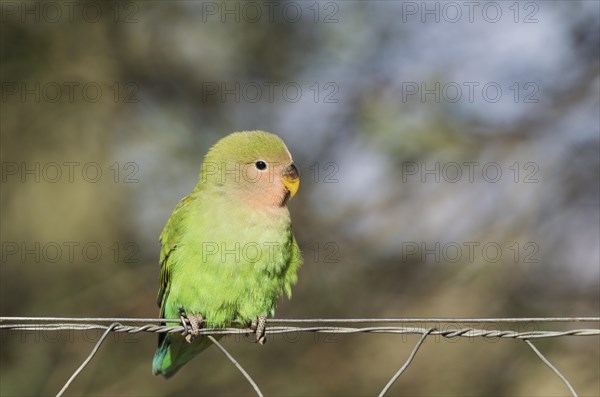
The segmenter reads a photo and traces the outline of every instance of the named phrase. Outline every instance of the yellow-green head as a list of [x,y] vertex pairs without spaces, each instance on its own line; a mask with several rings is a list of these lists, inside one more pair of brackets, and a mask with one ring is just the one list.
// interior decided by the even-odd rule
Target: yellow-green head
[[223,138],[213,146],[205,157],[200,172],[199,188],[214,189],[229,197],[258,207],[283,206],[298,192],[300,181],[298,170],[294,164],[292,157],[283,140],[274,134],[262,131],[235,132]]

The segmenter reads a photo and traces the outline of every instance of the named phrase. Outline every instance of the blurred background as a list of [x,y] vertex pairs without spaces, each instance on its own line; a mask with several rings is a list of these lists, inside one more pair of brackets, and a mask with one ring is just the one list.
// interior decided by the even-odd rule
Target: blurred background
[[[1,268],[0,312],[2,316],[156,317],[159,235],[173,208],[194,187],[203,155],[218,139],[233,131],[261,129],[278,133],[286,142],[302,172],[301,190],[289,206],[305,262],[291,300],[280,301],[278,318],[599,316],[600,306],[600,131],[600,3],[593,1],[480,2],[321,1],[247,2],[156,1],[148,2],[1,2]],[[223,342],[269,396],[364,396],[377,394],[411,351],[418,336],[354,335],[327,337],[305,334],[274,337],[263,347],[232,337]],[[429,338],[411,366],[390,391],[390,395],[458,395],[566,396],[566,388],[524,343],[511,340]],[[66,394],[126,396],[202,395],[232,396],[253,394],[249,385],[217,349],[210,348],[168,381],[150,374],[156,335],[112,335]],[[22,333],[3,331],[0,360],[2,396],[54,395],[99,339],[100,332]],[[600,395],[600,343],[598,337],[573,337],[539,341],[535,343],[567,377],[581,395]],[[526,329],[566,329],[580,324],[557,324]]]

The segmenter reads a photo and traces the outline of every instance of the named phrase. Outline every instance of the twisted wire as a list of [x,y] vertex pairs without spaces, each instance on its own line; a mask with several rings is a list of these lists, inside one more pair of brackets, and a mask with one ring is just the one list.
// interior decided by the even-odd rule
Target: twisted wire
[[[533,344],[530,340],[571,336],[591,336],[600,335],[600,328],[582,328],[558,331],[550,330],[516,331],[512,330],[488,329],[473,326],[454,329],[444,329],[437,324],[485,324],[489,325],[534,323],[585,322],[600,323],[600,317],[541,317],[537,318],[391,318],[319,319],[267,319],[266,334],[283,334],[307,332],[311,333],[342,334],[370,333],[377,334],[417,334],[422,335],[410,355],[398,371],[393,375],[379,395],[383,396],[412,362],[420,348],[429,336],[441,336],[445,338],[478,338],[510,338],[524,341],[535,353],[563,382],[573,396],[577,396],[575,390],[568,380]],[[100,318],[88,317],[84,318],[64,317],[0,317],[0,330],[28,331],[95,330],[102,330],[103,334],[95,345],[90,354],[71,376],[56,396],[61,396],[78,375],[92,359],[110,332],[135,334],[140,333],[185,333],[189,329],[187,319],[125,318]],[[239,327],[215,328],[201,328],[198,333],[208,337],[236,367],[248,381],[258,396],[263,397],[256,383],[235,359],[212,335],[231,335],[252,333],[253,331],[243,324],[238,323]],[[397,325],[347,326],[358,323],[400,324],[415,323],[431,324],[429,326],[403,326]],[[124,322],[135,323],[146,323],[141,325],[120,324]],[[291,325],[276,325],[279,324],[309,324],[309,326]],[[344,324],[339,326],[330,324]]]
[[[523,331],[488,329],[465,327],[458,329],[441,329],[433,327],[385,326],[357,327],[327,326],[310,326],[306,327],[292,326],[275,326],[267,325],[266,334],[285,334],[305,332],[329,334],[377,333],[396,334],[422,334],[427,333],[433,336],[437,335],[447,338],[463,337],[470,338],[482,337],[490,338],[536,339],[569,336],[589,336],[600,335],[600,329],[587,328],[558,331],[549,330]],[[12,323],[10,324],[0,324],[0,329],[26,331],[94,330],[105,330],[109,327],[101,324],[57,323]],[[139,326],[116,323],[111,330],[113,332],[134,334],[143,332],[156,333],[182,333],[185,328],[181,325],[165,325],[147,324]],[[204,328],[199,330],[199,335],[231,335],[252,333],[250,328]],[[6,321],[3,317],[0,321]]]

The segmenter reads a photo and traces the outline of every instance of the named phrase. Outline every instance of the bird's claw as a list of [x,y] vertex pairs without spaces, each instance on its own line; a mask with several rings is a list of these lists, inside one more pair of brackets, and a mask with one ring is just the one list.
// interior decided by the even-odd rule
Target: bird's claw
[[[192,343],[193,340],[199,335],[199,331],[205,321],[202,315],[198,314],[197,315],[191,314],[188,315],[182,307],[180,307],[179,310],[180,317],[184,328],[183,335],[188,343]],[[189,321],[190,327],[189,329],[186,322]]]
[[255,341],[263,346],[266,342],[266,324],[267,314],[260,314],[256,319],[252,320],[250,327],[255,334]]

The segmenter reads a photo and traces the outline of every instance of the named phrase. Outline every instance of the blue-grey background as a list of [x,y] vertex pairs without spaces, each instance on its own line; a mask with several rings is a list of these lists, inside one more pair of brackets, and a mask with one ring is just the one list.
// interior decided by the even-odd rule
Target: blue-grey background
[[[291,301],[282,300],[277,315],[284,318],[349,317],[497,317],[598,315],[600,308],[599,114],[600,98],[600,6],[597,1],[467,2],[333,1],[240,2],[162,1],[134,2],[1,2],[1,234],[2,246],[0,311],[3,316],[83,316],[156,317],[159,235],[177,201],[193,189],[204,153],[220,138],[233,131],[261,129],[278,133],[286,142],[303,174],[300,192],[290,205],[295,232],[306,259]],[[418,336],[358,335],[328,337],[304,334],[273,338],[264,347],[231,338],[224,342],[268,396],[369,395],[377,394],[408,355]],[[431,339],[389,394],[394,395],[565,395],[568,391],[524,343],[511,340]],[[150,375],[155,335],[112,336],[68,391],[75,395],[249,395],[253,391],[217,349],[208,349],[169,381]],[[100,337],[98,332],[26,333],[2,332],[1,395],[54,395]],[[598,337],[571,337],[535,342],[582,395],[600,395]],[[528,327],[560,329],[590,324]]]

